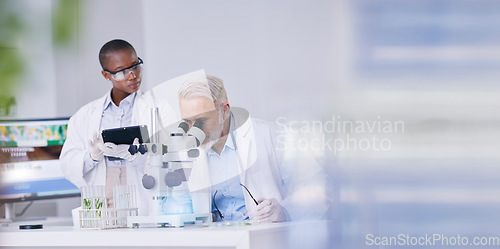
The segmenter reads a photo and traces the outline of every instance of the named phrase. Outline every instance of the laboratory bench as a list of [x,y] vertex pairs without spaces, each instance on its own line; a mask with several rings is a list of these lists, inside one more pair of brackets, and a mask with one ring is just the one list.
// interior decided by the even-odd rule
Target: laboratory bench
[[21,230],[18,226],[0,227],[0,248],[186,248],[235,248],[239,249],[262,248],[329,248],[329,242],[333,228],[331,221],[318,221],[275,223],[251,224],[253,225],[235,224],[230,226],[214,223],[208,226],[196,225],[178,228],[170,227],[148,227],[93,230],[82,229],[70,226],[45,226],[41,229]]

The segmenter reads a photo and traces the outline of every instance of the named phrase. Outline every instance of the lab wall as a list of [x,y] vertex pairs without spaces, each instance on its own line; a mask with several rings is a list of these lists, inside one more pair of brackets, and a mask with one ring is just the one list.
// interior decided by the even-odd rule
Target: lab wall
[[20,1],[18,2],[12,2],[12,9],[24,14],[18,16],[18,22],[23,24],[23,32],[15,39],[8,41],[2,40],[4,46],[9,47],[16,47],[25,61],[24,76],[22,82],[16,82],[17,97],[17,116],[53,117],[58,115],[56,93],[57,91],[55,82],[56,72],[55,74],[54,56],[51,37],[46,34],[51,34],[51,27],[50,22],[38,20],[50,20],[52,11],[52,1]]
[[77,9],[75,9],[75,16],[79,21],[74,30],[75,34],[74,41],[66,47],[58,48],[56,62],[58,67],[56,84],[59,90],[57,94],[57,116],[72,116],[82,105],[105,95],[113,86],[103,78],[98,58],[99,51],[103,44],[110,40],[117,38],[125,39],[134,45],[139,55],[143,52],[143,33],[142,2],[131,0],[120,1],[116,0],[107,1],[87,0],[85,1],[77,1]]
[[[19,80],[12,83],[16,85],[15,95],[17,104],[15,114],[4,118],[41,118],[68,117],[74,114],[80,107],[89,102],[104,95],[113,85],[103,79],[98,59],[99,50],[104,43],[117,37],[130,41],[141,55],[144,43],[143,34],[142,2],[130,0],[120,1],[88,1],[66,0],[71,3],[72,8],[66,9],[70,18],[62,21],[74,22],[67,34],[69,41],[63,44],[57,44],[54,40],[54,16],[63,1],[49,0],[34,1],[32,0],[10,1],[4,2],[9,9],[9,13],[13,13],[19,20],[19,35],[1,40],[6,47],[17,49],[23,58],[24,64],[23,73]],[[134,18],[127,17],[132,11]],[[7,21],[3,24],[8,25]]]
[[[380,0],[256,1],[93,0],[79,1],[74,16],[80,21],[73,31],[74,39],[70,44],[61,47],[52,45],[50,18],[57,1],[21,1],[27,5],[22,16],[28,30],[20,48],[28,59],[26,78],[17,96],[19,118],[33,118],[70,116],[85,104],[104,95],[112,86],[101,76],[97,52],[105,42],[115,38],[125,39],[133,44],[144,63],[143,91],[149,89],[171,78],[200,69],[225,80],[230,105],[247,109],[253,117],[267,120],[294,134],[291,145],[295,153],[314,154],[329,173],[335,201],[331,216],[336,220],[333,243],[348,248],[370,247],[366,235],[379,236],[441,234],[452,236],[497,236],[500,220],[500,175],[498,169],[500,158],[500,86],[497,82],[500,77],[500,34],[498,30],[500,5],[494,0],[470,1],[433,0],[415,1]],[[171,90],[156,94],[168,97],[172,105],[177,107],[176,89],[173,85]]]
[[[208,74],[217,76],[225,81],[229,100],[231,105],[248,109],[252,116],[272,121],[282,115],[307,116],[320,116],[325,110],[333,108],[332,101],[338,93],[334,90],[340,83],[335,77],[335,72],[340,60],[334,56],[337,30],[334,24],[341,21],[334,15],[337,10],[335,1],[317,1],[313,4],[302,1],[217,1],[144,1],[144,25],[145,55],[147,62],[145,78],[148,83],[157,84],[171,78],[199,69],[205,69]],[[175,101],[175,88],[172,95]]]
[[[248,3],[243,1],[228,2],[224,1],[90,1],[78,1],[75,17],[79,22],[74,31],[74,39],[72,43],[62,47],[51,47],[51,35],[42,35],[48,45],[48,49],[41,47],[35,50],[43,53],[47,62],[35,61],[27,65],[37,67],[36,73],[28,73],[29,77],[40,78],[34,74],[47,73],[50,77],[44,77],[44,83],[27,78],[24,83],[25,87],[17,94],[21,97],[17,117],[28,117],[70,116],[85,104],[105,94],[111,88],[111,84],[103,79],[97,57],[99,49],[105,42],[115,38],[124,39],[132,43],[145,62],[144,67],[145,71],[142,90],[146,90],[171,78],[200,69],[225,80],[231,105],[249,109],[253,116],[272,121],[282,115],[319,117],[324,111],[333,109],[341,81],[344,58],[349,57],[336,45],[347,39],[341,36],[342,20],[336,13],[343,12],[336,1],[319,1],[315,4],[300,2],[275,1],[270,3],[266,1]],[[44,110],[31,108],[33,97],[24,89],[43,86],[46,91],[33,91],[53,102]],[[46,5],[47,10],[40,9],[26,10],[29,14],[38,13],[48,16],[38,25],[45,25],[45,30],[38,32],[51,33],[50,15],[57,1],[40,1]],[[174,90],[165,94],[171,97],[173,106],[177,105]],[[33,58],[34,54],[28,54],[28,58]]]

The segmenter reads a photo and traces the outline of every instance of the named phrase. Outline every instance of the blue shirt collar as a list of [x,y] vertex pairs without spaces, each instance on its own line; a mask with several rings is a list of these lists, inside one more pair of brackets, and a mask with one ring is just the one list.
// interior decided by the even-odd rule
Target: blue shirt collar
[[[124,103],[129,103],[129,106],[133,106],[137,92],[133,92],[135,93],[130,94],[120,102],[120,106]],[[115,105],[113,101],[112,103],[111,91],[109,91],[104,102],[103,110],[106,110],[111,105]]]

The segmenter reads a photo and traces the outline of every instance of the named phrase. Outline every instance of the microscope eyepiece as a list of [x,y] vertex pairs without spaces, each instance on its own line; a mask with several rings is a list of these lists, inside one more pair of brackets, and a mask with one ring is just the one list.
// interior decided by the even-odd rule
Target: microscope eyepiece
[[189,129],[189,124],[185,123],[187,122],[182,122],[177,126],[180,128],[185,132],[183,133],[187,133]]
[[193,126],[199,128],[201,130],[203,130],[204,126],[204,125],[203,121],[196,121]]
[[195,137],[196,138],[197,146],[197,147],[201,145],[201,144],[204,140],[206,136],[204,132],[203,131],[203,126],[204,126],[202,121],[196,121],[192,128],[190,129],[188,134],[189,134]]

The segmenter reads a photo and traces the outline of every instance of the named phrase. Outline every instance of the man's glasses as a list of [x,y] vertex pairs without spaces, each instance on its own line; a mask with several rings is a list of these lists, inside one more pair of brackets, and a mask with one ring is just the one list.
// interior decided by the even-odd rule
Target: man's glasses
[[133,65],[115,72],[107,71],[109,70],[103,70],[111,74],[111,77],[116,81],[122,81],[129,78],[131,73],[135,73],[134,74],[136,77],[139,73],[140,74],[143,61],[142,59],[138,57],[138,61],[137,63]]
[[[212,199],[214,207],[216,208],[217,213],[222,220],[225,220],[223,215],[221,211],[218,208],[215,202],[215,198],[218,191],[216,190],[214,194]],[[255,203],[257,205],[259,204],[250,192],[247,187],[240,183],[241,186],[247,191],[249,195]],[[247,217],[246,216],[240,213],[243,217]]]

